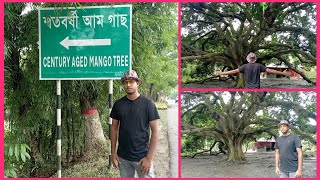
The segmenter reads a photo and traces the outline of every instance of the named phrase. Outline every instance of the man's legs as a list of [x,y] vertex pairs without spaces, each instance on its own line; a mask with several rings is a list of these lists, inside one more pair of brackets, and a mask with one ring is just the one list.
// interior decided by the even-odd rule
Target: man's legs
[[287,172],[289,173],[280,172],[280,178],[295,178],[295,172]]
[[148,174],[142,174],[140,167],[140,166],[137,161],[136,163],[134,162],[133,161],[134,167],[136,170],[139,178],[155,178],[154,171],[153,163],[151,163],[151,166]]
[[120,162],[119,167],[120,172],[120,176],[124,178],[124,177],[129,178],[134,178],[135,173],[135,169],[133,165],[132,166],[131,161],[128,161],[119,157]]
[[280,172],[280,178],[289,178],[289,174],[288,173]]
[[289,174],[289,178],[296,178],[296,173],[294,172],[290,172]]

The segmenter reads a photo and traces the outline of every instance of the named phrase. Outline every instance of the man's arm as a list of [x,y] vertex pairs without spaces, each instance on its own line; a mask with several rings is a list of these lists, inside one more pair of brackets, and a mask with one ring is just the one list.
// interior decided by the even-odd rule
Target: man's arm
[[290,76],[290,72],[289,72],[286,70],[282,72],[283,71],[279,71],[267,68],[266,71],[267,72],[273,74],[277,74],[286,76]]
[[151,131],[152,131],[151,137],[150,144],[148,152],[147,157],[152,160],[155,153],[156,148],[158,141],[160,129],[159,126],[159,120],[154,120],[150,122]]
[[224,72],[220,71],[214,72],[215,77],[216,76],[225,75],[230,75],[240,73],[240,70],[238,69],[234,69],[236,70],[226,71]]
[[111,150],[112,162],[113,166],[117,168],[119,167],[119,162],[120,164],[119,158],[116,151],[116,146],[118,138],[118,134],[119,120],[113,119],[112,118],[111,134],[111,138],[110,136],[111,142]]
[[279,149],[277,149],[275,150],[275,154],[276,168],[276,174],[279,175],[280,175],[280,153]]
[[152,120],[151,122],[150,120],[150,125],[152,133],[151,136],[150,145],[148,151],[147,156],[140,160],[139,163],[141,167],[141,170],[143,174],[148,174],[151,166],[151,162],[154,156],[156,149],[156,148],[158,141],[160,128],[159,127],[159,120]]
[[296,150],[298,154],[298,168],[296,172],[296,177],[298,178],[302,177],[302,169],[303,159],[302,148],[300,147],[301,148],[296,148]]

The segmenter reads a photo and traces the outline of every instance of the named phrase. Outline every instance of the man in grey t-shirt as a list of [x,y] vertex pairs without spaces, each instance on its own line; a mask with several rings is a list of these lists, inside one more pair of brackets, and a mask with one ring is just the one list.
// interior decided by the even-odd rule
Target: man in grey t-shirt
[[215,76],[226,75],[230,75],[234,74],[243,73],[245,78],[245,84],[246,88],[260,88],[260,73],[262,72],[266,72],[274,74],[278,74],[288,76],[290,75],[290,73],[286,71],[283,72],[274,70],[267,68],[263,65],[258,63],[255,63],[257,59],[256,55],[252,52],[248,54],[246,59],[249,63],[243,65],[237,69],[229,71],[223,72],[219,71],[214,73]]
[[303,162],[302,147],[301,142],[298,136],[293,134],[290,134],[289,130],[290,126],[287,120],[282,120],[279,124],[280,131],[282,132],[282,136],[281,136],[277,139],[274,147],[276,150],[275,158],[276,160],[276,174],[280,175],[280,178],[293,178],[297,177],[298,178],[302,177],[302,160]]

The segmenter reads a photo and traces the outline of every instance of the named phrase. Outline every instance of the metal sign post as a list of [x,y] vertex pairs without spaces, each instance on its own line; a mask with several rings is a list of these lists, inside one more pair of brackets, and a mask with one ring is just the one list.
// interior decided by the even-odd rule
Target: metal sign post
[[61,129],[61,82],[62,81],[58,80],[56,82],[57,90],[56,88],[57,92],[56,91],[57,95],[57,170],[58,178],[61,178],[61,132],[62,134]]
[[[110,80],[109,83],[109,116],[110,114],[112,109],[113,103],[113,80]],[[110,140],[109,144],[110,142],[109,151],[109,170],[112,166],[112,162],[111,151],[111,133],[112,119],[113,118],[109,117],[109,142]]]

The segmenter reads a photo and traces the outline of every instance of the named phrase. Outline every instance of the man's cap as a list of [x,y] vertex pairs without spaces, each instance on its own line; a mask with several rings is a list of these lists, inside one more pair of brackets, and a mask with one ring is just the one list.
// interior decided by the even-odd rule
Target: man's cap
[[250,52],[247,56],[247,58],[246,58],[249,63],[254,63],[257,59],[256,55],[255,54],[255,53]]
[[289,122],[286,120],[281,120],[279,124],[278,123],[279,128],[281,125],[285,125],[290,126]]
[[128,80],[133,79],[137,81],[138,85],[141,85],[142,83],[141,79],[139,78],[136,72],[137,71],[131,70],[127,70],[129,71],[126,71],[121,79],[122,84],[125,80]]

